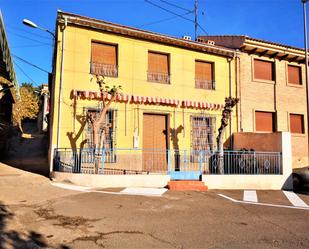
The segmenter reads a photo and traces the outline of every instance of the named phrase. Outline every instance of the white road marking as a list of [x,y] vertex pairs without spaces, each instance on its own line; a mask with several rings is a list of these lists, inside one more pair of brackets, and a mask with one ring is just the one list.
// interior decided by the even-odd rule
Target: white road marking
[[286,208],[293,209],[308,210],[309,212],[309,207],[300,207],[292,206],[280,205],[274,204],[262,203],[254,202],[242,201],[236,200],[230,197],[226,196],[222,194],[218,194],[218,195],[235,203],[242,203],[254,205],[268,206],[273,207]]
[[245,190],[243,194],[243,199],[244,201],[253,202],[258,202],[257,195],[255,190]]
[[121,193],[131,195],[137,195],[154,196],[161,196],[168,190],[164,188],[133,188],[129,187],[131,188],[127,188],[121,191]]
[[160,197],[168,190],[164,188],[127,188],[119,192],[114,192],[104,191],[94,190],[90,187],[86,187],[82,186],[67,184],[56,182],[52,182],[51,185],[61,188],[69,190],[84,192],[91,193],[111,194],[116,195],[140,195],[147,196]]
[[298,207],[308,207],[309,209],[309,207],[298,195],[293,192],[289,191],[283,191],[283,192],[287,198],[292,204],[293,206]]
[[65,189],[76,191],[86,192],[90,192],[91,187],[87,187],[74,185],[67,184],[56,182],[52,182],[51,185]]

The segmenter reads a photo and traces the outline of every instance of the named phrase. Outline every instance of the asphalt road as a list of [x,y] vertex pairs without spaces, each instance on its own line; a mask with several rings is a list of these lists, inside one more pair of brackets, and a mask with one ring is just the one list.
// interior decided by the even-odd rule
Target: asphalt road
[[[191,248],[227,248],[231,249],[246,248],[262,249],[273,248],[309,248],[309,210],[305,210],[253,205],[242,203],[235,203],[219,196],[219,192],[238,200],[242,199],[242,191],[174,192],[167,192],[161,197],[152,197],[80,192],[62,189],[51,185],[49,179],[41,176],[25,172],[0,164],[0,248]],[[289,205],[281,191],[258,191],[259,198],[262,202]],[[300,197],[309,205],[309,195],[304,194]]]

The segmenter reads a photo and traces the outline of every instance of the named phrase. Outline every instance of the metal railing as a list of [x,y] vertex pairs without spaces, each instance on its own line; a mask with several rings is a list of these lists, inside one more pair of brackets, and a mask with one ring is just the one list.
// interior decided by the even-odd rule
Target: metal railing
[[118,75],[118,66],[116,65],[110,64],[106,64],[95,62],[91,62],[91,70],[90,68],[91,74],[95,74],[100,75],[111,77],[117,77]]
[[212,80],[198,79],[196,77],[195,82],[195,87],[201,89],[215,90],[215,81]]
[[168,84],[170,83],[170,75],[166,73],[152,72],[148,71],[147,74],[147,80],[151,82],[163,83]]
[[[197,171],[201,174],[219,174],[219,157],[218,152],[214,151],[167,150],[153,149],[102,149],[94,151],[93,149],[55,149],[54,158],[54,170],[64,172],[92,174],[167,174],[178,171],[182,172]],[[244,151],[224,151],[223,162],[223,168],[224,174],[246,174],[250,175],[265,174],[269,175],[274,174],[282,174],[282,157],[280,152],[266,152]]]

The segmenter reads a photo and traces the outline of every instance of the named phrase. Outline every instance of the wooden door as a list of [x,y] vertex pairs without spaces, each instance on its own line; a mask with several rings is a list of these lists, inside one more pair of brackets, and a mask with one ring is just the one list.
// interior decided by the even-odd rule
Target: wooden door
[[167,136],[168,132],[167,125],[167,116],[159,114],[144,114],[143,117],[143,171],[150,172],[161,172],[167,171],[167,153],[166,151],[168,147],[167,144]]

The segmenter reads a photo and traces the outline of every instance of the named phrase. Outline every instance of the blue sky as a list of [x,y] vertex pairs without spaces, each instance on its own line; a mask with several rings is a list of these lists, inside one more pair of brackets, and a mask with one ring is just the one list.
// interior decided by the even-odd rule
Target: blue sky
[[[57,9],[99,19],[179,37],[186,35],[194,36],[194,23],[175,16],[155,6],[144,0],[74,0],[36,0],[0,0],[0,6],[7,32],[11,53],[28,61],[46,70],[51,72],[52,40],[50,35],[42,31],[29,28],[22,24],[22,19],[27,18],[54,32]],[[301,0],[199,0],[199,23],[209,35],[222,34],[243,34],[258,38],[281,43],[298,47],[303,47],[303,21]],[[36,86],[47,82],[47,74],[28,65],[14,57],[15,69],[19,83],[26,82],[33,82]],[[181,15],[193,9],[194,0],[148,0],[157,5]],[[188,14],[184,17],[194,20],[193,14]],[[166,3],[177,5],[183,8],[178,8]],[[199,29],[198,34],[203,35],[203,31]],[[163,19],[170,19],[166,21],[159,22]]]

